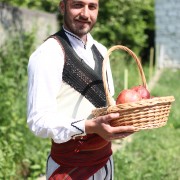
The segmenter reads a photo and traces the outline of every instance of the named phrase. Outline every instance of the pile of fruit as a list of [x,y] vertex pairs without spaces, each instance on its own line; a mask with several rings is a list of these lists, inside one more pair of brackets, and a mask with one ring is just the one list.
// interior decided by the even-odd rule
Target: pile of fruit
[[135,86],[130,89],[125,89],[120,92],[116,100],[116,104],[121,104],[133,102],[139,101],[144,99],[148,99],[152,98],[149,91],[148,92],[147,88],[142,85],[138,85],[140,86]]

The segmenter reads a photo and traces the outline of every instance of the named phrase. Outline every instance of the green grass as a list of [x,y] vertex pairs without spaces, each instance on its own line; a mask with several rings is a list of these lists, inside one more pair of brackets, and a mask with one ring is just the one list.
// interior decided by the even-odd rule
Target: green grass
[[114,154],[115,174],[115,180],[145,180],[143,179],[152,180],[180,180],[180,110],[179,112],[180,105],[180,101],[179,97],[180,89],[179,80],[180,74],[180,70],[165,70],[162,75],[160,79],[152,91],[151,94],[155,96],[166,96],[173,95],[176,101],[173,103],[167,125],[158,129],[148,130],[141,131],[132,135],[132,141],[129,143],[125,143],[123,147],[118,151]]

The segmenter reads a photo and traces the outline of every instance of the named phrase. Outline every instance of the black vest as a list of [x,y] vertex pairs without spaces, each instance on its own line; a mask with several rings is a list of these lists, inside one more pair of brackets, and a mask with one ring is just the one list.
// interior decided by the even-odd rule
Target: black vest
[[65,53],[65,63],[63,71],[63,81],[70,85],[72,87],[92,103],[97,108],[106,106],[106,100],[102,79],[102,66],[103,58],[99,51],[98,50],[94,44],[92,47],[93,57],[95,61],[95,68],[94,70],[88,65],[84,62],[84,60],[79,57],[72,47],[64,31],[65,30],[61,30],[50,37],[54,37],[60,42],[64,49]]

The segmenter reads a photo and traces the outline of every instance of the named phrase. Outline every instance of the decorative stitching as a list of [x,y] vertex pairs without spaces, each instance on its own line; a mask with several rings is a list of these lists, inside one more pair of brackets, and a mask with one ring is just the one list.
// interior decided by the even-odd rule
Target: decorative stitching
[[82,120],[77,120],[79,121],[72,122],[71,125],[72,126],[81,132],[78,134],[73,135],[70,137],[75,138],[73,137],[78,136],[84,134],[84,131],[78,127],[73,124],[80,122],[80,121],[84,121]]
[[48,168],[49,163],[48,162],[50,158],[50,153],[46,161],[47,166],[46,167],[46,172],[48,172],[48,170],[49,166]]
[[110,180],[112,180],[112,165],[110,157],[109,160],[110,164],[111,172]]
[[106,174],[104,180],[106,180],[106,179],[108,175],[108,172],[107,163],[104,167]]
[[64,48],[59,39],[55,36],[51,36],[51,38],[54,38],[58,43],[62,49],[64,56],[64,63],[66,59],[65,56],[65,52]]

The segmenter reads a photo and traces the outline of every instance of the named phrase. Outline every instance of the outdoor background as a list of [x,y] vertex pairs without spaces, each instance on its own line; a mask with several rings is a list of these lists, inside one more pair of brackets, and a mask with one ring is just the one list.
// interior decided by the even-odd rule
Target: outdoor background
[[[159,1],[148,0],[144,1],[138,0],[100,0],[100,10],[97,24],[92,32],[94,38],[101,42],[108,48],[114,45],[120,44],[128,47],[136,53],[142,63],[146,78],[149,90],[153,96],[168,96],[173,95],[176,101],[172,105],[172,107],[167,125],[158,129],[141,131],[122,141],[117,141],[113,142],[114,151],[115,177],[116,180],[180,180],[180,110],[180,102],[179,98],[180,88],[179,82],[180,74],[180,58],[178,48],[180,30],[172,24],[171,19],[167,23],[171,23],[170,29],[168,24],[169,34],[163,34],[161,29],[156,24],[163,21],[157,21],[158,12],[156,14],[157,6],[163,7],[161,15],[169,9],[168,7],[175,7],[175,9],[171,9],[169,15],[174,17],[180,17],[174,11],[180,12],[180,4],[177,0]],[[27,65],[30,54],[51,34],[57,32],[62,22],[62,18],[58,12],[58,6],[59,0],[47,0],[39,1],[27,0],[23,1],[19,0],[0,0],[0,179],[5,180],[35,180],[45,174],[46,159],[50,148],[50,140],[36,137],[29,130],[26,123],[27,70]],[[131,87],[135,85],[141,84],[136,62],[126,52],[119,51],[113,53],[110,58],[116,93],[114,99],[122,89]],[[173,22],[177,25],[176,21],[180,19],[176,18]],[[174,51],[171,54],[171,46]],[[162,29],[166,29],[165,24]]]

